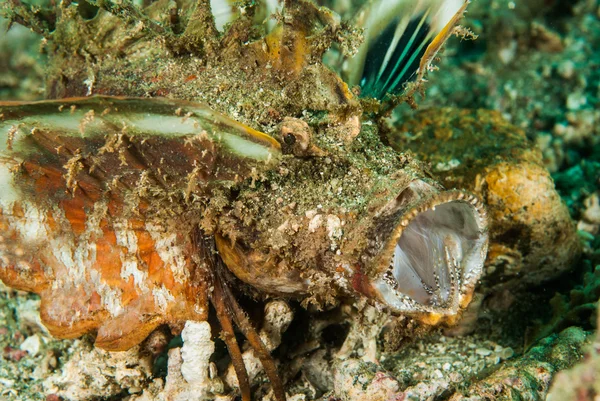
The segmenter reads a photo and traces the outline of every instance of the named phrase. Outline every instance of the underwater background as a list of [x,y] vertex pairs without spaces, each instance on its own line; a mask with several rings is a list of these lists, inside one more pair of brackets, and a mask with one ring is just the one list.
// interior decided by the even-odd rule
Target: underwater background
[[[304,361],[306,367],[288,391],[293,400],[333,399],[333,390],[344,399],[387,400],[395,393],[399,400],[596,400],[600,392],[600,338],[596,337],[600,289],[600,2],[596,0],[547,0],[517,1],[473,0],[461,24],[477,35],[477,39],[450,38],[435,64],[438,68],[429,74],[424,96],[417,96],[417,109],[402,103],[392,114],[387,140],[396,150],[409,151],[431,164],[431,173],[451,187],[465,187],[483,194],[500,224],[492,234],[498,246],[490,250],[491,263],[473,302],[459,326],[418,335],[399,324],[389,325],[378,335],[378,363],[348,359],[335,376],[329,373],[331,355],[339,350],[347,335],[362,336],[372,335],[351,328],[377,325],[367,319],[355,327],[331,311],[310,315],[298,311],[289,331],[306,329],[311,319],[328,327],[318,336],[323,346]],[[160,399],[167,367],[163,354],[137,348],[120,354],[93,349],[93,338],[87,336],[77,340],[52,339],[39,319],[39,297],[0,286],[0,400],[151,400]],[[0,100],[35,100],[43,98],[46,61],[40,35],[0,18]],[[532,208],[510,191],[520,185],[527,189],[527,200],[549,199]],[[288,334],[276,354],[292,353],[299,340]],[[552,199],[552,182],[561,198]],[[175,337],[169,347],[179,346]],[[566,232],[574,225],[573,235]]]

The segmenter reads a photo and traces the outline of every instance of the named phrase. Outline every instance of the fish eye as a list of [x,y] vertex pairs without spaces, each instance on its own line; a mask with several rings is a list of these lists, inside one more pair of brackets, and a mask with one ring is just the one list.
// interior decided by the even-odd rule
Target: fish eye
[[292,145],[296,142],[296,137],[292,134],[288,134],[284,136],[284,141],[286,144],[291,146]]

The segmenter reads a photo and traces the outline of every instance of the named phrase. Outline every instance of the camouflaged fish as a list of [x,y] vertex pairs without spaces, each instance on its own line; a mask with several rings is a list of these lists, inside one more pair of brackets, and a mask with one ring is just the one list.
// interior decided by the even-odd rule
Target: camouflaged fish
[[[207,4],[182,2],[175,14],[159,1],[142,10],[129,3],[88,2],[96,14],[82,13],[76,3],[55,5],[52,31],[41,13],[22,15],[18,9],[4,8],[10,18],[33,26],[51,42],[46,92],[53,101],[0,103],[0,279],[8,286],[40,294],[42,320],[54,336],[70,339],[95,330],[97,347],[121,351],[137,344],[159,326],[167,323],[176,334],[187,320],[206,321],[210,302],[215,306],[239,380],[243,400],[250,400],[250,389],[231,321],[235,322],[259,354],[278,400],[286,398],[273,361],[235,299],[235,292],[299,299],[319,306],[364,297],[380,307],[433,324],[454,322],[470,301],[487,252],[486,210],[477,198],[460,190],[447,190],[427,176],[421,163],[382,144],[378,129],[347,85],[360,87],[361,97],[383,99],[386,94],[401,94],[408,82],[420,82],[434,55],[451,32],[467,4],[462,1],[369,1],[356,17],[365,37],[357,55],[346,60],[342,76],[324,66],[319,60],[344,30],[334,12],[307,1],[283,1],[276,27],[247,30],[259,12],[250,3],[218,28]],[[127,15],[139,15],[138,23]]]

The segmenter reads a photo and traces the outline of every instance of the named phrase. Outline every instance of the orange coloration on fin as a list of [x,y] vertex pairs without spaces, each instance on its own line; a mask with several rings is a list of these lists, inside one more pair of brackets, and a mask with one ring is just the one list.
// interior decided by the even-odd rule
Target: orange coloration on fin
[[[240,181],[278,156],[279,143],[272,138],[195,103],[171,100],[92,97],[26,103],[1,102],[0,130],[8,132],[10,145],[0,151],[0,176],[6,183],[6,194],[0,197],[0,279],[10,286],[40,294],[42,301],[42,319],[54,336],[65,338],[76,337],[93,330],[98,330],[96,344],[104,349],[123,350],[139,343],[161,323],[180,328],[186,320],[205,321],[208,311],[207,273],[193,261],[191,235],[197,222],[165,210],[176,206],[184,187],[187,196],[207,193],[211,185]],[[173,200],[173,205],[161,203],[154,194]]]
[[417,81],[421,80],[431,62],[441,48],[452,34],[458,22],[463,16],[469,3],[468,0],[444,27],[435,37],[431,43],[428,46],[422,58],[421,58]]

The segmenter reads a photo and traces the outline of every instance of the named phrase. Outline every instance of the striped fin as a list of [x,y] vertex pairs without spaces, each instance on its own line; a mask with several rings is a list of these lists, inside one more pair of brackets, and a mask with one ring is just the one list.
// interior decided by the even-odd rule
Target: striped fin
[[210,0],[211,9],[215,23],[216,28],[221,32],[223,32],[226,25],[232,22],[239,17],[239,9],[235,6],[233,1],[223,0]]
[[361,96],[382,99],[388,94],[399,94],[406,83],[414,80],[425,72],[430,62],[451,32],[453,27],[465,10],[468,0],[376,0],[364,8],[358,15],[357,24],[365,29],[365,38],[357,55],[345,63],[344,74],[349,85],[361,85]]
[[[227,25],[233,22],[242,15],[241,2],[233,0],[210,0],[211,9],[216,27],[220,32],[224,32]],[[260,25],[264,24],[267,33],[272,31],[276,25],[276,21],[270,17],[283,9],[283,0],[256,0],[253,5],[256,9],[254,15],[253,20],[256,25]]]
[[[199,104],[177,100],[103,97],[90,97],[26,103],[0,102],[0,159],[8,158],[20,163],[36,164],[43,168],[51,167],[63,172],[68,186],[75,182],[104,190],[109,183],[117,179],[128,188],[135,188],[142,176],[150,177],[164,189],[182,192],[199,191],[224,182],[241,182],[253,172],[267,168],[278,158],[280,145],[275,139],[213,111]],[[71,163],[78,164],[77,177],[70,177],[67,166]],[[188,188],[191,176],[196,176],[194,189]]]
[[279,143],[267,135],[254,130],[198,104],[179,100],[103,97],[90,97],[31,102],[0,102],[0,281],[12,287],[40,294],[42,301],[42,321],[55,336],[69,339],[97,329],[96,345],[106,349],[123,350],[139,343],[160,324],[180,325],[187,320],[205,321],[208,312],[205,270],[190,256],[195,252],[194,233],[203,218],[201,208],[182,202],[196,193],[208,198],[210,186],[228,186],[272,166],[279,154]]

